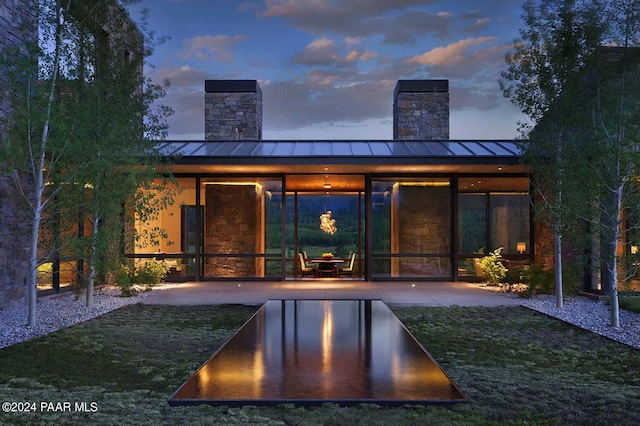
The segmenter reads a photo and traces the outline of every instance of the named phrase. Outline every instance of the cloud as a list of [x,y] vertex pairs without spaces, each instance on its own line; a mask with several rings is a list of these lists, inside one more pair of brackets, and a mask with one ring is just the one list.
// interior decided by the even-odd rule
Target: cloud
[[262,87],[264,107],[264,123],[271,129],[292,129],[307,126],[331,123],[349,122],[356,123],[375,118],[379,119],[390,117],[392,109],[392,93],[395,82],[369,80],[353,81],[345,81],[344,77],[349,77],[350,73],[332,75],[332,73],[314,70],[302,79],[274,81]]
[[485,27],[490,22],[490,18],[481,18],[483,19],[478,19],[471,25],[465,28],[464,31],[470,33],[476,33],[478,32]]
[[183,40],[184,49],[180,56],[184,59],[193,57],[202,61],[209,60],[214,57],[222,62],[229,63],[233,61],[233,55],[231,50],[235,45],[248,38],[248,35],[227,35],[219,34],[214,36],[208,35],[194,37]]
[[431,34],[439,38],[445,37],[451,30],[450,14],[436,14],[411,8],[415,6],[423,6],[435,3],[435,0],[399,0],[392,2],[384,0],[356,0],[335,2],[327,0],[267,0],[265,9],[258,16],[270,18],[281,18],[292,22],[294,26],[314,34],[324,34],[328,32],[344,35],[353,40],[374,35],[382,35],[384,43],[397,44],[413,44],[421,35]]
[[486,43],[496,40],[496,37],[481,37],[477,38],[470,38],[462,40],[444,47],[438,47],[422,54],[411,57],[407,62],[423,65],[429,65],[433,66],[442,65],[452,66],[461,64],[465,59],[468,49],[474,45]]
[[166,80],[169,80],[172,88],[183,87],[189,87],[202,86],[205,79],[207,79],[209,74],[205,69],[199,68],[195,69],[187,65],[182,66],[164,67],[153,70],[150,74],[151,79],[158,82]]
[[378,53],[376,52],[371,52],[367,49],[365,49],[365,51],[359,56],[359,60],[362,61],[366,61],[374,59],[378,57]]
[[292,58],[292,62],[309,66],[324,66],[329,67],[333,66],[342,67],[347,67],[358,61],[366,61],[374,59],[378,56],[376,52],[371,52],[367,49],[361,53],[357,48],[352,48],[344,53],[341,53],[340,45],[339,47],[335,40],[324,37],[312,41],[300,52],[296,53]]

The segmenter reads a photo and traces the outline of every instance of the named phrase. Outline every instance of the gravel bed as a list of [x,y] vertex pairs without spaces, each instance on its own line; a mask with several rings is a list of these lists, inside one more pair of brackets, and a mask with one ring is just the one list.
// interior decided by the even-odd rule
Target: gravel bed
[[[26,326],[28,314],[28,307],[20,303],[0,311],[0,348],[2,348],[28,340],[35,337],[51,333],[63,328],[76,324],[101,315],[126,305],[138,303],[151,292],[141,292],[132,297],[120,297],[120,289],[109,287],[98,289],[94,296],[94,305],[86,308],[84,293],[78,300],[74,292],[67,292],[38,298],[36,310],[36,326],[32,328]],[[154,287],[154,289],[163,289],[165,285]]]
[[562,309],[556,307],[555,296],[549,295],[539,295],[528,299],[523,299],[521,304],[526,307],[559,319],[595,333],[636,348],[640,350],[640,314],[620,309],[619,315],[620,327],[615,329],[610,326],[610,310],[608,305],[600,301],[578,296],[565,299]]
[[[2,327],[0,334],[0,348],[5,347],[79,323],[127,305],[138,303],[151,292],[141,292],[135,297],[120,297],[118,288],[106,288],[99,291],[94,297],[94,306],[89,308],[85,306],[84,296],[77,300],[74,293],[66,293],[39,298],[37,306],[37,323],[35,328],[26,327],[28,309],[26,305],[20,304],[0,311],[0,323]],[[521,304],[526,307],[636,348],[640,350],[640,314],[620,309],[620,328],[616,329],[609,326],[609,307],[602,302],[582,297],[572,297],[565,300],[563,309],[556,308],[554,296],[539,295],[529,299],[522,299]],[[174,286],[167,284],[155,287],[155,291]]]

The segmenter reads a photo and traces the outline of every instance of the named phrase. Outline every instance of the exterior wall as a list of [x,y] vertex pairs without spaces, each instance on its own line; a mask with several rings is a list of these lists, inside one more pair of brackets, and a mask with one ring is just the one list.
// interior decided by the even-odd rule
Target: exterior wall
[[205,216],[204,247],[205,253],[218,254],[230,254],[230,257],[207,258],[204,265],[204,275],[215,277],[259,277],[264,276],[263,259],[250,257],[232,257],[234,253],[250,254],[255,253],[264,253],[264,222],[265,218],[262,191],[259,186],[239,185],[207,185],[205,191]]
[[394,91],[393,118],[393,139],[398,140],[449,140],[449,96],[447,80],[399,80]]
[[[7,306],[23,298],[25,294],[28,266],[28,227],[25,218],[25,211],[21,208],[10,177],[0,172],[0,230],[0,308]],[[5,0],[0,8],[0,50],[7,46],[21,44],[25,37],[22,27],[34,26],[26,37],[34,41],[37,39],[37,2],[33,0]],[[0,114],[4,116],[10,113],[6,100],[9,88],[2,87],[0,82]]]
[[256,80],[206,80],[205,85],[205,140],[220,140],[241,139],[258,140],[262,139],[262,92]]

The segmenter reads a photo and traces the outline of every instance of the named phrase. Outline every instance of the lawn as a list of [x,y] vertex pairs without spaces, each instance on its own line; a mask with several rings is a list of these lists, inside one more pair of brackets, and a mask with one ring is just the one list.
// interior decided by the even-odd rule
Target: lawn
[[[467,425],[640,424],[640,352],[520,307],[480,308],[447,307],[443,308],[412,307],[394,308],[395,313],[474,402],[450,408],[411,406],[390,409],[369,404],[346,408],[330,404],[313,408],[302,408],[289,405],[267,408],[248,406],[240,408],[214,407],[169,407],[166,401],[170,394],[249,318],[256,308],[248,306],[161,306],[131,305],[95,319],[41,338],[0,350],[0,397],[1,401],[36,402],[37,412],[0,413],[0,424],[84,424],[119,424],[189,425],[248,424],[398,425],[402,424]],[[68,411],[58,402],[85,403],[86,412]],[[43,406],[50,412],[42,412],[41,402],[55,403]]]

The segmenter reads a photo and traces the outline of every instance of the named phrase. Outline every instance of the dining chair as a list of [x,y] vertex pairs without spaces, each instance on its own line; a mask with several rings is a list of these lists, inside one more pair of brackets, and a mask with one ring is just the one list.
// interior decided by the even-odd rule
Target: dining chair
[[348,265],[340,269],[339,274],[340,276],[344,276],[343,275],[352,277],[353,275],[353,270],[355,261],[356,253],[354,252],[355,253],[351,253]]
[[300,270],[302,275],[302,277],[309,276],[317,276],[316,272],[316,268],[310,267],[306,265],[303,253],[299,253]]

